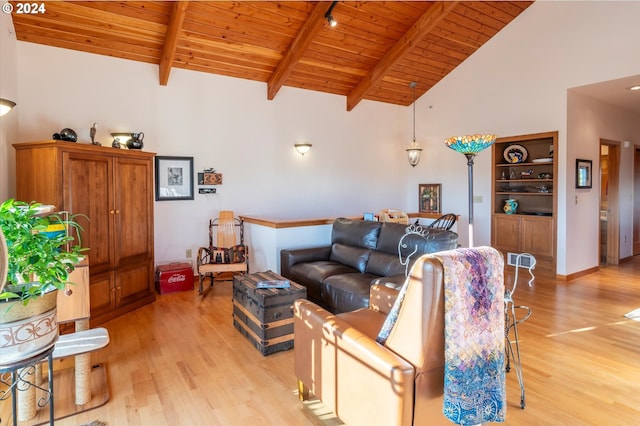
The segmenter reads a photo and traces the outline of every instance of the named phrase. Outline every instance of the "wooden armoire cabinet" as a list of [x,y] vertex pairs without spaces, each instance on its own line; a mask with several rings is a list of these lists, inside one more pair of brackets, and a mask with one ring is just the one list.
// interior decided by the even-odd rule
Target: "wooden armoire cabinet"
[[86,215],[89,220],[80,217],[76,220],[83,226],[82,245],[89,248],[90,298],[92,326],[109,320],[155,300],[154,280],[153,165],[154,153],[61,141],[43,141],[13,144],[16,151],[16,177],[17,199],[55,205],[57,210]]

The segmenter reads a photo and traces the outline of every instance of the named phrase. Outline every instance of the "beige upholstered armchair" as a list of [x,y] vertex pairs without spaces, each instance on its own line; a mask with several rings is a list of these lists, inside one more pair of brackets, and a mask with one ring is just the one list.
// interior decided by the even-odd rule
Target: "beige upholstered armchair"
[[306,300],[296,300],[294,326],[295,369],[301,398],[306,399],[310,391],[347,424],[360,425],[412,425],[414,417],[428,419],[428,425],[451,424],[442,413],[443,373],[444,360],[442,267],[437,260],[422,258],[417,260],[412,270],[403,309],[390,336],[384,346],[377,343],[376,338],[397,295],[397,291],[379,284],[372,287],[370,307],[335,316]]
[[[386,319],[398,295],[398,291],[380,284],[371,287],[370,307],[335,315],[306,300],[297,300],[294,305],[294,332],[295,370],[300,398],[305,401],[311,392],[348,425],[449,425],[453,424],[443,413],[443,398],[451,394],[444,392],[446,331],[445,326],[445,295],[451,287],[445,287],[447,259],[436,254],[423,256],[417,260],[408,277],[402,302],[395,307],[397,318],[390,328]],[[491,337],[498,342],[491,355],[495,362],[491,369],[497,372],[498,385],[504,385],[504,370],[502,366],[504,349],[503,307],[502,256],[496,251],[489,248],[492,260],[498,266],[481,269],[481,275],[491,275],[496,284],[494,293],[483,295],[483,300],[490,299],[495,326]],[[498,416],[503,415],[502,400],[496,404]],[[387,330],[384,341],[379,343],[382,328]],[[458,249],[446,253],[456,254],[468,249]],[[458,264],[466,263],[454,258]],[[499,398],[503,390],[498,388]],[[470,285],[477,285],[478,279]],[[461,347],[467,339],[463,338]]]

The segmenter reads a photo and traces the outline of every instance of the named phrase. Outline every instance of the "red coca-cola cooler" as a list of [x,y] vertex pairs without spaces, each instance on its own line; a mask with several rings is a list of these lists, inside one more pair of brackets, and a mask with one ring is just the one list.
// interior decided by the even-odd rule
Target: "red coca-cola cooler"
[[194,275],[190,263],[186,262],[181,263],[173,263],[162,265],[158,265],[156,269],[156,289],[158,293],[163,294],[181,291],[193,290],[194,286]]

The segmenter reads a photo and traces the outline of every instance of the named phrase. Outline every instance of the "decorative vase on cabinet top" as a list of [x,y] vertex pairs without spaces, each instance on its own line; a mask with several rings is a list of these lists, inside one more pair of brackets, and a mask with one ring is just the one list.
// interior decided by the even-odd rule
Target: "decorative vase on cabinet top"
[[131,138],[128,140],[126,144],[129,149],[142,149],[143,145],[144,132],[140,132],[138,133],[133,133],[131,134]]
[[517,200],[513,199],[506,199],[504,202],[503,211],[507,214],[512,214],[516,213],[517,208],[518,204]]

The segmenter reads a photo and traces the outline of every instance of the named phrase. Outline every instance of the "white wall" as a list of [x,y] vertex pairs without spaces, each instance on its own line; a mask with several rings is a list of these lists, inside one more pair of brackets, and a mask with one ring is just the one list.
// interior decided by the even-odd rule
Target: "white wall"
[[[568,138],[575,142],[569,145],[567,156],[571,167],[567,172],[568,183],[566,204],[567,208],[567,234],[575,236],[575,241],[598,241],[600,229],[599,215],[600,209],[600,190],[598,173],[600,169],[600,138],[620,143],[619,207],[620,241],[619,253],[621,258],[627,258],[633,255],[633,240],[632,236],[633,226],[633,153],[634,145],[640,145],[640,114],[606,104],[584,95],[569,91],[568,102]],[[572,244],[567,253],[567,261],[576,266],[577,270],[584,270],[599,264],[598,251],[584,244]],[[593,160],[593,189],[575,189],[575,158]],[[629,147],[624,148],[623,141],[629,141]]]
[[[212,166],[224,176],[216,195],[195,195],[195,201],[162,201],[155,204],[156,261],[184,259],[186,248],[194,250],[206,243],[208,218],[217,216],[219,210],[230,209],[238,214],[282,219],[353,215],[390,207],[407,208],[407,193],[402,190],[409,167],[404,150],[410,134],[410,108],[363,101],[353,112],[347,112],[344,97],[283,87],[274,101],[266,101],[266,84],[177,69],[172,70],[168,86],[159,86],[157,66],[22,42],[18,42],[18,59],[20,99],[20,141],[44,140],[65,127],[75,128],[82,143],[89,143],[88,130],[93,122],[99,122],[96,140],[110,146],[112,131],[141,131],[145,132],[144,149],[162,155],[193,156],[196,171]],[[303,157],[295,151],[293,144],[303,139],[313,144],[312,150]]]
[[330,244],[331,238],[332,226],[327,224],[323,225],[301,227],[297,228],[274,228],[248,223],[245,227],[245,241],[250,248],[249,266],[250,272],[264,271],[270,269],[276,272],[281,272],[280,253],[282,249],[287,249],[304,248],[321,246]]

